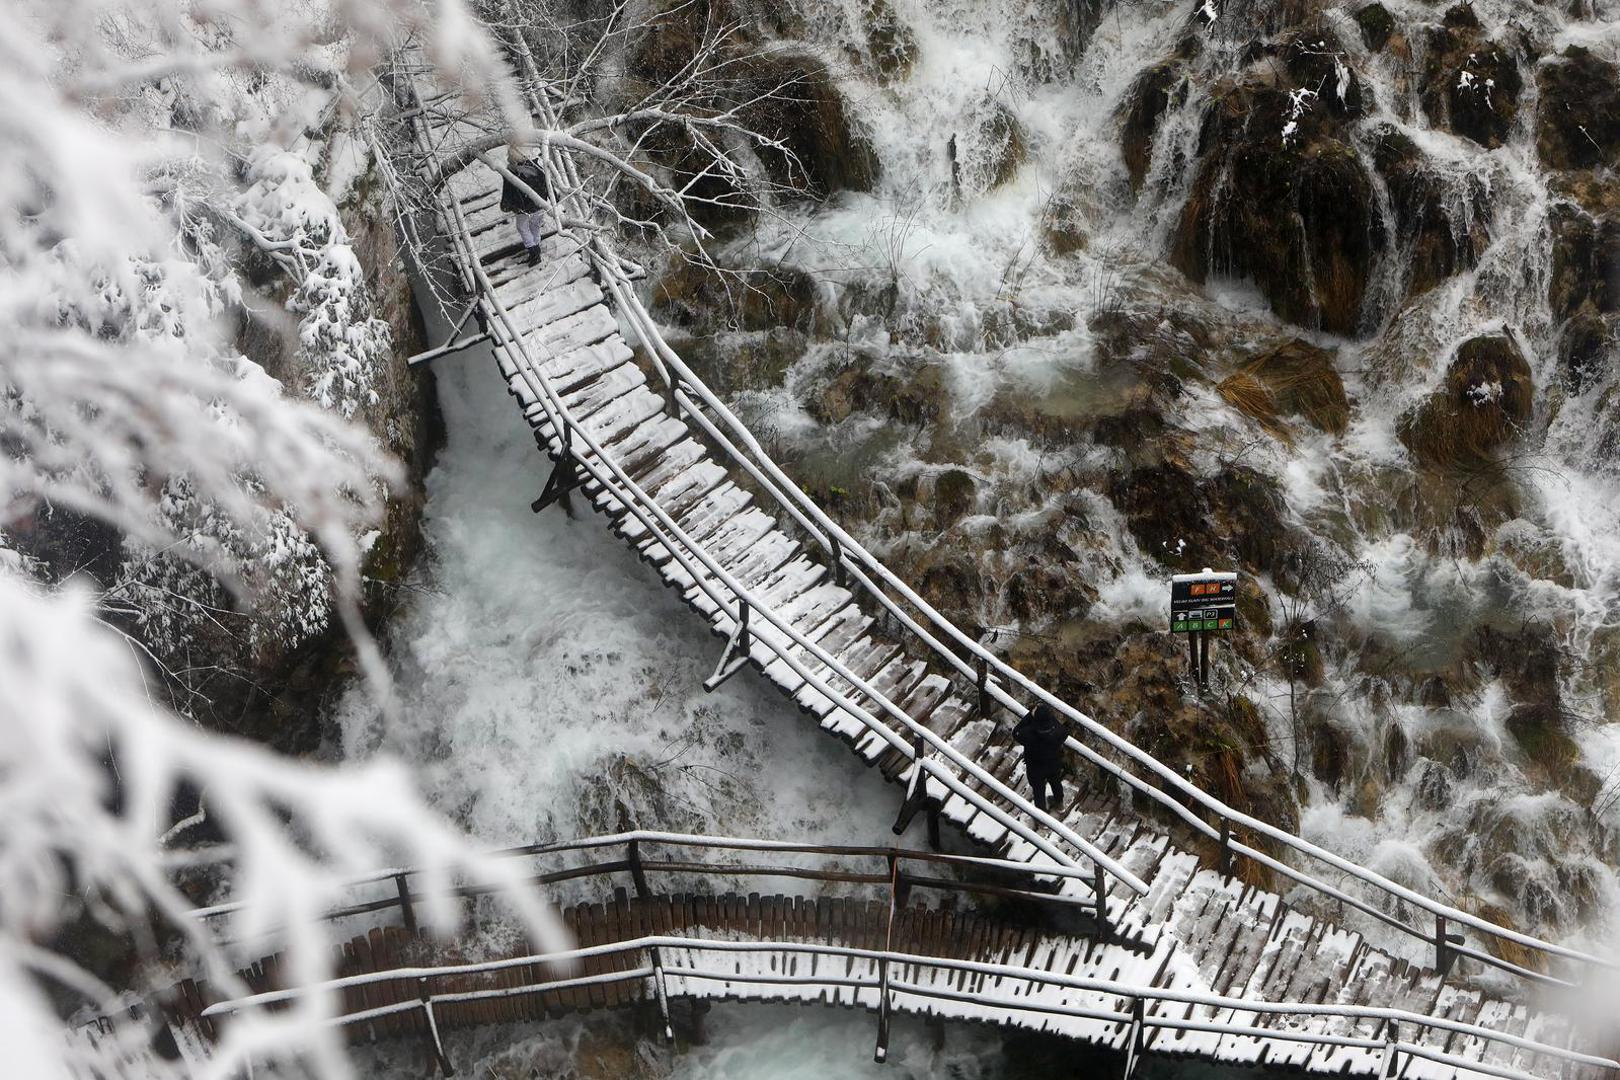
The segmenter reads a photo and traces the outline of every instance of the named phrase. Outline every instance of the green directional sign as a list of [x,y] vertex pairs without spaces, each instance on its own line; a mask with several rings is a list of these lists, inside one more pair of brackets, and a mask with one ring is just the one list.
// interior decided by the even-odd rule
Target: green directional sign
[[1172,578],[1171,619],[1171,633],[1215,632],[1230,631],[1236,627],[1236,573],[1206,571],[1199,574],[1176,575]]

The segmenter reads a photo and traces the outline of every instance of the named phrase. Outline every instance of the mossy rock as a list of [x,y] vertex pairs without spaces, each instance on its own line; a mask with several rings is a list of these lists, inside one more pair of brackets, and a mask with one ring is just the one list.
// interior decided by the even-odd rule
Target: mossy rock
[[1549,303],[1556,318],[1567,318],[1588,307],[1600,314],[1620,313],[1620,214],[1595,217],[1568,203],[1554,206],[1550,218],[1553,235],[1552,267],[1549,282]]
[[[879,174],[879,162],[867,136],[854,121],[825,64],[811,55],[779,50],[758,55],[748,61],[749,81],[756,101],[743,110],[744,118],[754,129],[780,142],[784,149],[760,148],[757,152],[773,182],[787,190],[821,198],[841,190],[871,191]],[[762,96],[777,90],[775,97]]]
[[1460,4],[1446,11],[1442,24],[1430,33],[1419,101],[1430,122],[1490,149],[1504,145],[1517,115],[1524,82],[1516,62],[1504,47],[1489,39],[1470,5]]
[[1565,325],[1560,334],[1558,346],[1559,370],[1562,383],[1567,392],[1573,395],[1583,394],[1594,387],[1608,384],[1620,368],[1620,337],[1613,326],[1589,306],[1581,311]]
[[948,469],[934,480],[934,506],[936,525],[941,530],[947,529],[963,517],[973,512],[976,504],[977,486],[972,476],[963,469]]
[[1398,435],[1421,463],[1433,466],[1477,466],[1491,460],[1496,451],[1517,437],[1533,417],[1534,391],[1529,365],[1513,338],[1503,333],[1472,338],[1460,346],[1439,389],[1400,421]]
[[1620,68],[1579,46],[1570,46],[1560,58],[1542,64],[1537,70],[1538,99],[1536,122],[1536,146],[1542,164],[1549,169],[1568,170],[1620,167]]
[[1240,371],[1265,391],[1257,400],[1250,397],[1248,412],[1263,423],[1274,423],[1277,414],[1300,415],[1321,431],[1340,436],[1348,429],[1350,407],[1341,378],[1334,365],[1334,352],[1296,338],[1267,351]]
[[896,13],[889,0],[863,0],[861,7],[860,28],[864,36],[865,56],[878,82],[887,85],[905,79],[914,65],[918,49],[915,33]]
[[659,279],[653,288],[653,308],[679,326],[701,329],[771,330],[775,329],[814,330],[818,323],[817,287],[814,278],[806,271],[789,267],[718,271],[695,261],[677,260]]
[[1284,521],[1285,504],[1275,482],[1252,469],[1234,465],[1203,479],[1178,466],[1163,463],[1113,475],[1107,492],[1143,551],[1176,571],[1239,563],[1253,570],[1270,571],[1290,547],[1292,536]]
[[1139,192],[1151,166],[1152,148],[1160,120],[1168,109],[1185,101],[1188,88],[1183,64],[1175,59],[1153,65],[1139,75],[1126,96],[1121,119],[1121,151],[1133,192]]
[[[1202,157],[1178,224],[1171,252],[1171,262],[1199,284],[1219,275],[1245,278],[1255,282],[1277,316],[1301,326],[1346,335],[1358,333],[1377,255],[1383,246],[1386,228],[1370,175],[1349,142],[1343,119],[1324,107],[1294,118],[1286,88],[1253,81],[1225,92],[1210,108],[1200,140]],[[1296,125],[1287,141],[1278,136],[1288,124]]]
[[901,423],[916,425],[936,421],[943,413],[949,397],[942,370],[934,365],[908,366],[892,371],[875,369],[872,361],[862,358],[835,372],[829,382],[804,404],[807,410],[820,424],[835,424],[858,412],[875,413]]
[[1387,8],[1380,3],[1371,3],[1357,10],[1354,17],[1366,47],[1374,52],[1383,51],[1395,29],[1395,20]]
[[1325,673],[1324,661],[1317,641],[1314,623],[1306,622],[1293,627],[1285,627],[1276,654],[1278,667],[1286,679],[1312,687],[1320,685]]

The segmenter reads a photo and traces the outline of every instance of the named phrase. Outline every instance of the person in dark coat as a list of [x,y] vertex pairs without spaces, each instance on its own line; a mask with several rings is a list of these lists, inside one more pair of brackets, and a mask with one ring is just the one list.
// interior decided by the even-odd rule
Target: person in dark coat
[[502,211],[514,214],[516,227],[521,241],[528,254],[528,265],[536,265],[540,262],[544,216],[552,197],[548,178],[543,168],[517,147],[510,147],[508,153],[508,168],[512,175],[539,195],[544,202],[538,202],[509,179],[504,177],[500,206]]
[[1051,792],[1053,810],[1061,809],[1063,802],[1061,779],[1066,769],[1064,755],[1066,730],[1055,710],[1042,701],[1025,715],[1014,730],[1014,737],[1023,748],[1025,772],[1033,793],[1033,800],[1038,809],[1047,810],[1047,789]]

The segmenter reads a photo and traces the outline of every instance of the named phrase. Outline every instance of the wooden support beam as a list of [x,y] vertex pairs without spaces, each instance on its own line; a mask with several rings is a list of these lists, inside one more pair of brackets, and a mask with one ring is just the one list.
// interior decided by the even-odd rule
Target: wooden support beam
[[714,672],[703,684],[706,691],[711,692],[748,663],[751,649],[751,638],[749,630],[749,604],[739,597],[739,613],[737,623]]
[[410,934],[415,935],[418,930],[411,894],[406,873],[396,874],[395,879],[403,921],[406,929]]
[[560,501],[569,519],[575,518],[569,494],[584,483],[584,479],[572,454],[566,451],[557,461],[543,488],[541,495],[531,505],[531,510],[537,514],[553,503]]

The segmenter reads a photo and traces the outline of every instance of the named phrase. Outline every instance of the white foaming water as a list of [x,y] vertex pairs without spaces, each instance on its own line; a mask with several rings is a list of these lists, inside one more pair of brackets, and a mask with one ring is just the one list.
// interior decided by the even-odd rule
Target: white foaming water
[[538,516],[528,509],[549,468],[485,352],[444,361],[437,382],[449,439],[431,476],[424,528],[431,553],[426,589],[389,635],[402,705],[398,719],[384,728],[358,695],[339,712],[346,757],[390,753],[415,763],[428,794],[479,839],[499,845],[614,831],[629,826],[864,843],[887,841],[894,799],[880,779],[752,672],[737,676],[710,695],[701,689],[723,646],[581,503],[581,520],[571,522],[557,506]]
[[[1019,38],[1040,5],[1017,0],[958,3],[894,0],[894,9],[915,34],[919,56],[905,80],[881,87],[841,60],[845,46],[859,47],[853,3],[813,4],[812,30],[884,166],[877,192],[789,213],[788,228],[767,226],[751,242],[789,262],[868,289],[895,284],[910,325],[929,327],[932,351],[873,333],[873,315],[854,317],[871,353],[925,353],[946,372],[953,421],[969,420],[1001,394],[1060,395],[1075,375],[1099,368],[1086,324],[1091,315],[1139,303],[1181,307],[1243,340],[1290,332],[1337,350],[1353,409],[1344,438],[1307,435],[1286,446],[1260,438],[1205,385],[1190,382],[1175,422],[1200,434],[1195,463],[1209,472],[1238,447],[1245,463],[1277,478],[1293,520],[1341,544],[1371,572],[1349,602],[1349,623],[1371,648],[1395,650],[1415,673],[1479,664],[1468,651],[1475,626],[1512,629],[1532,620],[1553,626],[1578,661],[1615,625],[1620,578],[1620,503],[1601,393],[1570,400],[1558,389],[1557,322],[1549,306],[1552,192],[1535,154],[1536,77],[1527,67],[1518,120],[1506,146],[1492,151],[1429,125],[1398,52],[1370,53],[1345,7],[1325,15],[1362,79],[1371,113],[1359,133],[1390,124],[1423,152],[1457,232],[1470,230],[1481,198],[1490,240],[1478,263],[1392,311],[1407,282],[1391,232],[1371,303],[1390,324],[1364,343],[1284,327],[1251,283],[1214,279],[1204,291],[1157,267],[1178,223],[1209,94],[1237,69],[1250,37],[1229,21],[1202,35],[1185,103],[1171,105],[1159,126],[1141,198],[1130,196],[1119,151],[1119,108],[1137,74],[1171,54],[1192,10],[1186,3],[1110,7],[1071,77],[1046,84],[1026,76]],[[1306,833],[1354,856],[1387,862],[1411,880],[1443,880],[1450,895],[1497,891],[1482,863],[1451,876],[1434,852],[1457,841],[1440,814],[1418,804],[1416,783],[1454,737],[1484,763],[1452,778],[1454,806],[1486,818],[1493,802],[1545,789],[1504,724],[1510,704],[1500,683],[1487,677],[1448,707],[1390,704],[1352,655],[1330,657],[1327,688],[1344,726],[1365,740],[1348,789],[1313,787],[1304,815]],[[1539,452],[1507,463],[1521,497],[1513,520],[1484,547],[1551,549],[1569,572],[1532,575],[1509,552],[1471,561],[1435,545],[1394,501],[1431,498],[1407,487],[1413,464],[1398,435],[1401,418],[1442,385],[1458,344],[1475,335],[1505,332],[1525,351],[1535,386],[1537,416],[1526,444],[1552,418]],[[884,479],[961,466],[979,480],[981,507],[1015,515],[1020,491],[1039,487],[1044,453],[1001,454],[983,437],[946,462],[921,438],[890,445],[883,458]],[[973,123],[989,98],[1022,123],[1028,153],[1009,183],[977,198],[952,189],[951,151],[973,153]],[[1596,18],[1569,23],[1558,8],[1485,0],[1472,5],[1490,37],[1510,43],[1520,31],[1545,39],[1554,52],[1577,42],[1611,55],[1618,39],[1610,0],[1594,5]],[[1149,617],[1163,568],[1144,559],[1113,514],[1093,515],[1105,556],[1093,619]],[[1072,313],[1074,329],[999,348],[985,343],[986,314],[998,305]],[[1564,826],[1567,797],[1512,802],[1537,842],[1568,844],[1572,862],[1597,853],[1602,841]],[[1074,192],[1069,222],[1090,239],[1084,251],[1054,259],[1039,248],[1050,195]],[[1375,776],[1381,800],[1354,793],[1377,772],[1369,762],[1391,724],[1415,740],[1407,774]],[[1620,739],[1596,724],[1575,732],[1589,767],[1620,793]],[[1388,3],[1420,54],[1443,9],[1412,0]],[[1602,719],[1605,703],[1565,677],[1565,704],[1583,715]],[[776,432],[789,445],[834,437],[797,415],[797,427]],[[806,360],[790,379],[790,394],[813,388],[820,366]],[[1272,8],[1256,3],[1248,13],[1266,23]],[[1620,821],[1620,799],[1601,804]]]

